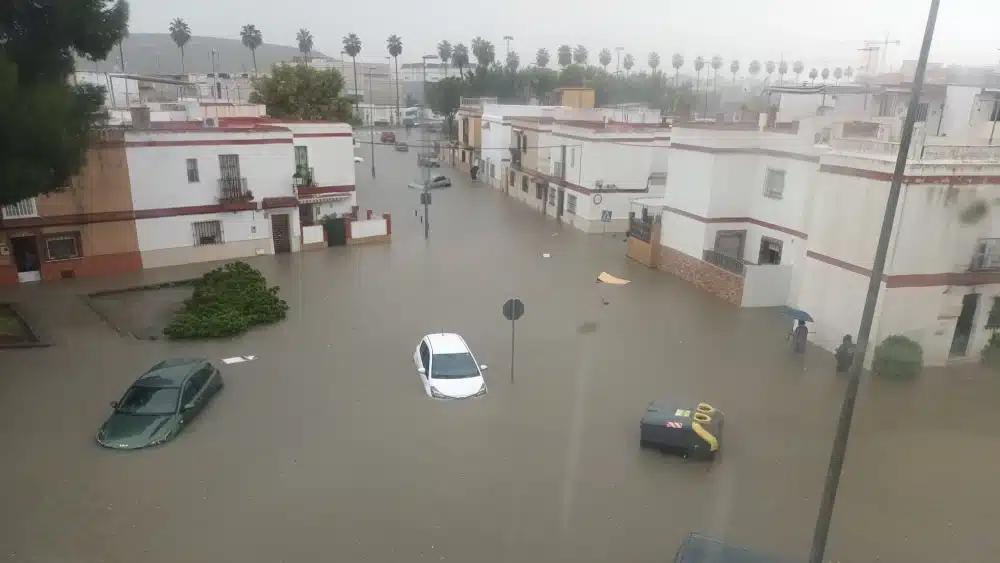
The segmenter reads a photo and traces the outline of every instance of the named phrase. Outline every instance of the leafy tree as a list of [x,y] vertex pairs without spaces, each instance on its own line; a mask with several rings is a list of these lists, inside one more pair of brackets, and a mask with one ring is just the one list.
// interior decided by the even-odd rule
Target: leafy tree
[[344,81],[340,72],[334,69],[322,70],[303,65],[280,64],[274,66],[270,75],[254,79],[254,89],[249,99],[250,103],[266,104],[267,115],[282,119],[319,120],[349,122],[352,116],[350,100],[342,96]]
[[800,77],[804,69],[804,65],[802,61],[794,61],[792,71],[796,76],[796,82],[800,82]]
[[191,30],[187,23],[182,18],[176,18],[170,23],[169,30],[170,37],[180,50],[181,59],[182,73],[185,73],[185,57],[184,48],[191,38]]
[[398,63],[398,56],[403,52],[403,45],[401,39],[398,35],[392,34],[387,38],[387,51],[394,61],[395,70],[396,101],[396,122],[397,124],[401,122],[401,117],[399,103],[399,86]]
[[773,61],[767,61],[765,64],[765,70],[767,77],[767,81],[770,85],[771,77],[774,73],[776,69],[776,63]]
[[489,68],[495,60],[495,49],[492,43],[477,36],[471,43],[473,56],[476,58],[480,71],[484,71]]
[[454,47],[452,54],[452,61],[454,65],[458,67],[460,78],[464,78],[463,69],[469,65],[470,61],[468,48],[462,43],[458,43]]
[[447,77],[448,64],[451,58],[452,54],[452,46],[449,41],[444,40],[437,44],[437,49],[438,55],[440,59],[445,66],[445,77]]
[[69,77],[74,71],[74,53],[92,60],[103,60],[127,33],[129,10],[127,2],[119,1],[109,6],[107,0],[76,0],[72,2],[5,2],[0,10],[0,205],[13,204],[27,198],[55,191],[67,184],[83,165],[91,132],[97,120],[103,116],[104,89],[91,85],[73,85]]
[[715,54],[711,61],[711,66],[714,71],[714,81],[713,90],[717,89],[717,85],[718,73],[723,65],[723,60],[721,56]]
[[584,45],[580,44],[573,49],[572,59],[574,63],[581,65],[586,65],[588,61],[589,54],[587,49]]
[[569,45],[563,44],[558,47],[557,54],[557,63],[560,67],[564,68],[572,64],[572,57],[573,53],[571,48]]
[[506,68],[512,73],[516,73],[518,69],[520,60],[519,56],[516,52],[510,51],[506,57]]
[[255,74],[256,76],[258,73],[255,53],[257,48],[263,44],[262,33],[252,24],[248,24],[243,26],[240,32],[242,44],[246,47],[251,50]]
[[705,60],[702,56],[698,56],[694,61],[694,67],[696,71],[696,81],[695,90],[698,90],[700,82],[700,72],[704,69],[705,65]]
[[748,72],[754,80],[757,76],[761,70],[761,62],[755,59],[750,62],[748,68]]
[[550,60],[550,54],[546,48],[540,48],[536,53],[536,65],[541,68],[546,68]]
[[830,75],[830,71],[828,67],[824,67],[821,72],[821,77],[824,83],[827,81]]
[[659,54],[655,52],[651,52],[648,56],[648,62],[647,60],[649,66],[652,70],[654,75],[655,74],[660,63],[660,58]]
[[308,64],[309,55],[313,49],[314,41],[312,34],[307,29],[303,28],[297,32],[296,39],[299,50],[303,54],[304,62]]
[[626,76],[629,74],[630,70],[634,67],[635,63],[634,57],[630,54],[626,54],[623,60],[623,66],[626,71]]
[[782,60],[778,65],[779,83],[783,82],[784,76],[789,71],[789,66],[787,61]]
[[429,106],[436,114],[444,116],[450,121],[459,107],[461,99],[468,91],[468,85],[461,77],[448,77],[439,81],[427,84],[427,101]]
[[816,68],[812,68],[809,72],[808,76],[811,80],[811,83],[814,84],[815,80],[818,76],[818,72]]
[[600,51],[598,60],[600,64],[604,69],[606,73],[607,67],[610,63],[612,59],[611,50],[605,48]]
[[683,67],[685,61],[683,56],[679,53],[673,53],[671,60],[671,64],[675,71],[675,87],[679,86],[679,69]]
[[357,104],[360,97],[358,90],[358,85],[356,59],[362,48],[362,43],[359,37],[355,33],[350,33],[342,39],[342,43],[345,53],[352,58],[353,77],[355,108],[357,110]]
[[854,74],[854,70],[853,67],[849,66],[845,69],[844,74],[844,76],[849,80],[851,80]]
[[837,84],[839,85],[839,82],[842,78],[844,73],[843,68],[839,67],[836,67],[833,72],[833,75]]
[[740,64],[738,60],[733,60],[730,66],[730,70],[733,76],[733,83],[736,84],[736,75],[740,68]]

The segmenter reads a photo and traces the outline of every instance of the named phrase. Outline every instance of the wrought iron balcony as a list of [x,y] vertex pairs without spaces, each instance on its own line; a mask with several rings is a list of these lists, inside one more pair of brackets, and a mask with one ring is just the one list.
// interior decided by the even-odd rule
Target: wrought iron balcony
[[293,185],[297,187],[315,186],[314,174],[314,170],[312,167],[298,166],[294,175],[293,176]]
[[219,202],[247,202],[253,200],[253,193],[249,190],[248,185],[247,178],[243,177],[224,178],[219,178]]

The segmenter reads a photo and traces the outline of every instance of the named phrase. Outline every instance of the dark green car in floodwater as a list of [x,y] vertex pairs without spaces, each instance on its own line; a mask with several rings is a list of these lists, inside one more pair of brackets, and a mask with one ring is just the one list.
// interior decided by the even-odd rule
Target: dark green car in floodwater
[[161,444],[177,436],[223,386],[223,381],[219,370],[205,359],[170,359],[158,363],[136,380],[119,401],[110,403],[114,411],[99,430],[96,441],[103,446],[115,449],[136,449]]

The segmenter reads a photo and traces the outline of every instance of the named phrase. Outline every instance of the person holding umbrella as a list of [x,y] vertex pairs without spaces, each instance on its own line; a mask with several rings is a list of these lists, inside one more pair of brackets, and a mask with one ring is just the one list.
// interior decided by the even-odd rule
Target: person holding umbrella
[[792,349],[795,354],[804,354],[808,338],[808,329],[805,322],[813,322],[813,317],[804,311],[784,305],[783,310],[785,314],[793,318],[796,322],[795,328],[789,334],[787,338],[792,341]]

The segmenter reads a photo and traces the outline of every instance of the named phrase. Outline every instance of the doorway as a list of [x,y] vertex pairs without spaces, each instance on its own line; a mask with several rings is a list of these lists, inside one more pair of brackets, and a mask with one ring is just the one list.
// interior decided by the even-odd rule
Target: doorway
[[289,214],[275,214],[271,216],[272,236],[275,254],[291,252],[289,233]]
[[967,355],[975,317],[980,298],[980,294],[975,293],[965,294],[962,300],[962,306],[960,314],[957,320],[949,355],[952,357],[962,357]]
[[778,265],[781,263],[782,241],[762,236],[759,251],[758,260],[758,264],[763,265]]
[[742,261],[746,234],[746,230],[739,231],[720,231],[716,232],[714,252]]
[[17,268],[19,283],[37,282],[41,280],[40,265],[40,258],[38,254],[38,244],[36,236],[31,235],[27,236],[10,237],[10,242],[12,254]]

